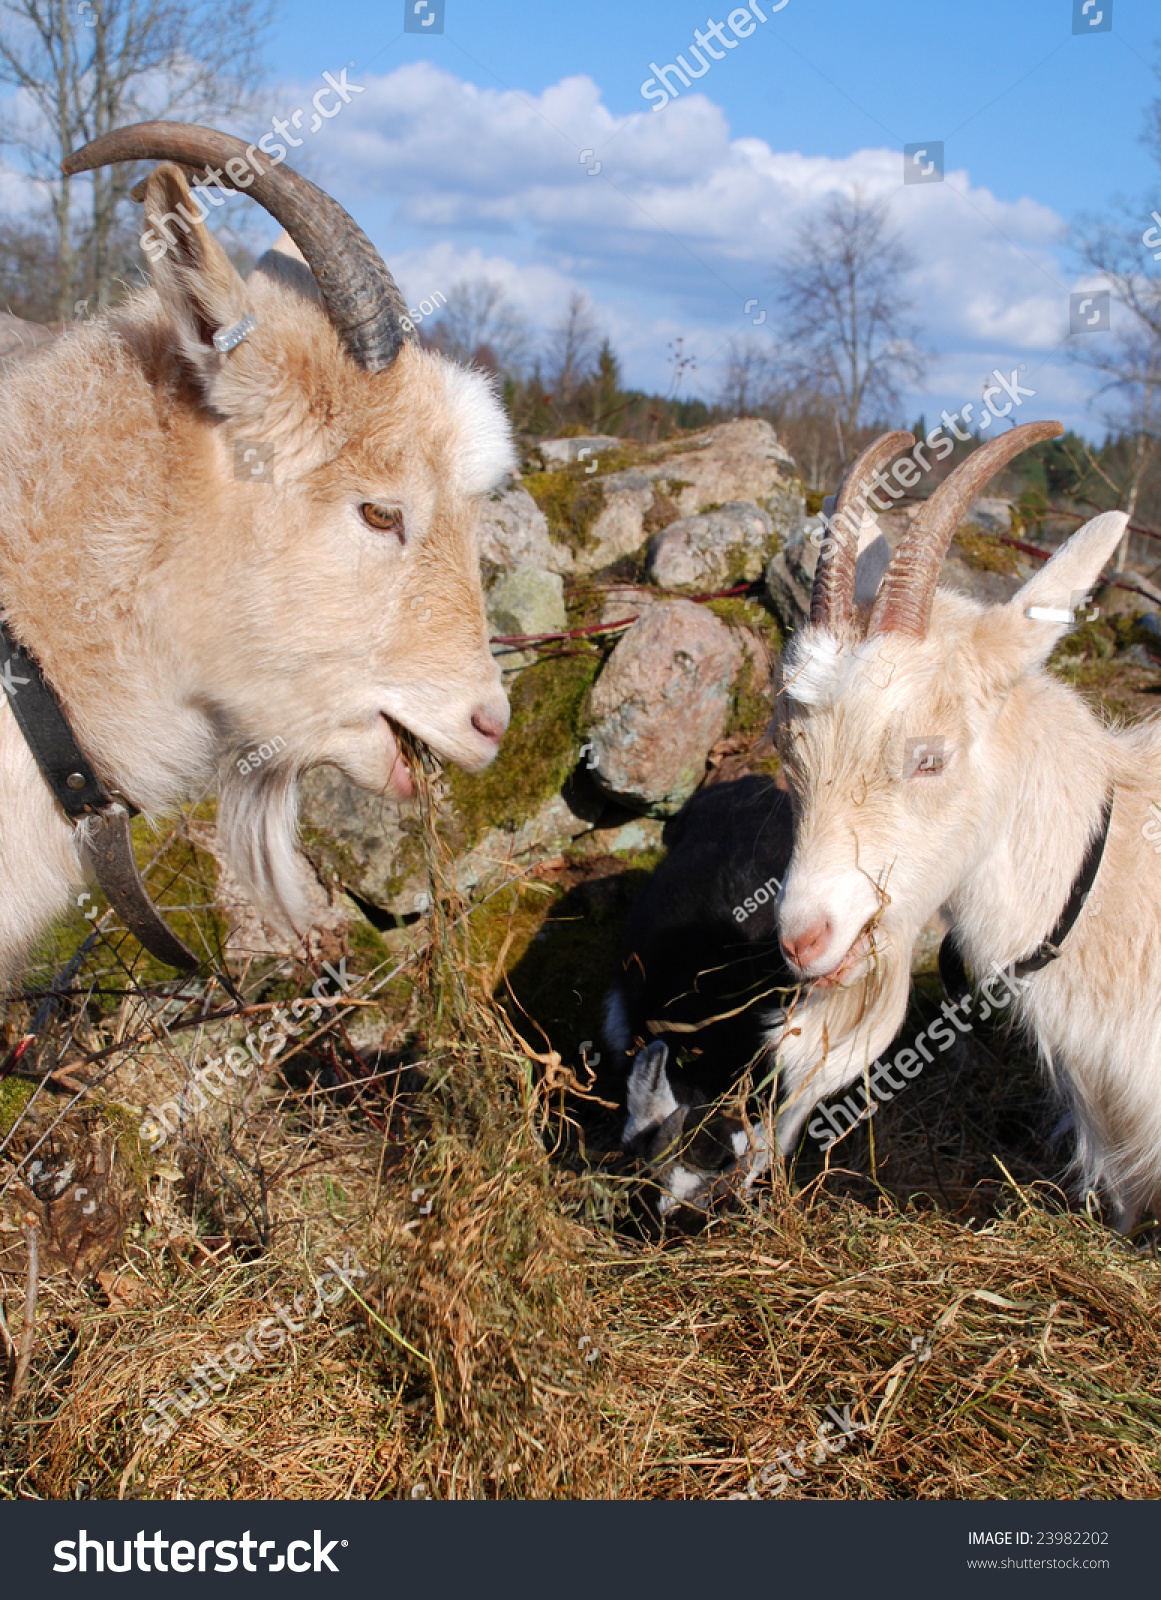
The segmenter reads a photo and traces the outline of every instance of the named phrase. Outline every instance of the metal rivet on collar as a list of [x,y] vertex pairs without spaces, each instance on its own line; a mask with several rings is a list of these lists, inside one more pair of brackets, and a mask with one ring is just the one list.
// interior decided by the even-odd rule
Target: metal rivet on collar
[[73,772],[68,775],[66,779],[66,783],[69,788],[73,790],[80,790],[85,788],[87,781],[86,777],[83,773],[77,772]]
[[221,353],[228,353],[238,346],[257,326],[256,315],[249,314],[231,328],[214,332],[213,341],[215,349]]

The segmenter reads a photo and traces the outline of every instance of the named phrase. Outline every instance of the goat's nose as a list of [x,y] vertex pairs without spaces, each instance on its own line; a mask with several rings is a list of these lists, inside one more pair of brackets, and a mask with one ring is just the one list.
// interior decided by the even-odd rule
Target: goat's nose
[[498,745],[507,729],[508,721],[507,716],[499,714],[493,709],[481,704],[475,707],[471,714],[471,726],[485,738]]
[[824,918],[810,924],[798,934],[791,937],[783,936],[781,942],[784,950],[792,962],[800,968],[805,968],[821,957],[825,952],[831,940],[833,930],[829,920]]

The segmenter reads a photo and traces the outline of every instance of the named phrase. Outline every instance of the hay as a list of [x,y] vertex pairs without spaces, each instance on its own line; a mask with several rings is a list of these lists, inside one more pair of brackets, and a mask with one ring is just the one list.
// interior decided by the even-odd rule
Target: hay
[[[877,1117],[873,1161],[864,1130],[834,1153],[850,1170],[780,1176],[691,1239],[635,1240],[613,1226],[625,1209],[625,1181],[614,1166],[586,1166],[574,1152],[585,1092],[526,1014],[491,998],[498,957],[475,936],[472,910],[455,900],[435,818],[437,773],[413,749],[432,884],[432,921],[417,946],[396,942],[280,1057],[153,1154],[140,1141],[138,1107],[320,978],[317,964],[253,962],[229,990],[137,984],[124,953],[90,960],[37,1037],[35,1094],[12,1100],[0,1165],[0,1289],[9,1329],[18,1330],[28,1271],[23,1229],[31,1217],[42,1241],[36,1336],[28,1379],[0,1439],[0,1494],[13,1498],[689,1497],[930,1498],[1154,1497],[1161,1467],[1161,1273],[1154,1258],[1062,1205],[1034,1162],[995,1173],[986,1208],[971,1210],[974,1166],[937,1119],[940,1079],[918,1087],[912,1105]],[[276,1302],[302,1327],[233,1377],[162,1438],[150,1401],[189,1387],[192,1374],[276,1316]],[[944,1193],[897,1182],[937,1149]],[[9,1006],[5,1052],[26,1033],[40,1001]],[[984,1089],[966,1091],[968,1116],[992,1138]],[[348,1265],[348,1280],[316,1289],[329,1261]],[[29,1183],[33,1149],[51,1170]]]

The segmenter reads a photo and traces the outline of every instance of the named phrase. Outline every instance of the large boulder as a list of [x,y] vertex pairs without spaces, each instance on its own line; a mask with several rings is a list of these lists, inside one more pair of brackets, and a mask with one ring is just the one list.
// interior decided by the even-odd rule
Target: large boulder
[[576,556],[576,571],[583,573],[595,572],[640,549],[647,536],[647,519],[655,500],[654,482],[643,470],[629,469],[610,474],[598,480],[603,499],[601,508],[591,525],[586,543]]
[[710,589],[760,577],[771,550],[773,528],[769,514],[751,502],[727,502],[717,510],[679,519],[655,536],[650,547],[648,575],[663,588],[696,587]]
[[[564,631],[567,624],[562,578],[559,574],[528,564],[522,564],[501,575],[488,591],[486,604],[489,632],[493,637],[532,636]],[[514,671],[531,664],[536,658],[535,650],[521,650],[516,646],[493,643],[492,650],[505,672]]]
[[769,423],[758,419],[745,419],[718,425],[665,448],[641,470],[658,483],[683,517],[734,502],[752,502],[770,513],[773,531],[786,538],[796,531],[806,516],[803,489],[797,470]]
[[742,650],[728,627],[705,608],[684,600],[671,600],[651,605],[620,639],[592,690],[588,711],[588,741],[592,748],[593,777],[604,793],[654,817],[674,814],[703,779],[707,752],[723,734],[729,717],[733,687],[742,664]]
[[507,568],[527,563],[546,571],[564,574],[571,572],[575,564],[571,552],[551,539],[546,517],[526,489],[516,480],[510,479],[482,505],[479,525],[480,553],[484,562],[494,567]]
[[[802,483],[770,425],[757,419],[723,424],[679,440],[645,448],[630,442],[597,437],[541,442],[549,470],[530,482],[551,521],[557,550],[562,547],[567,526],[570,568],[534,556],[537,564],[580,574],[596,572],[640,551],[649,538],[680,518],[719,511],[727,503],[750,502],[770,517],[771,532],[784,539],[802,523],[805,513]],[[591,448],[595,467],[604,448],[614,444],[641,457],[634,465],[610,472],[578,471],[581,450]]]
[[304,851],[323,883],[345,890],[386,911],[402,915],[414,913],[426,895],[427,881],[419,825],[410,802],[391,800],[354,787],[336,767],[322,766],[306,774],[301,785],[301,828]]

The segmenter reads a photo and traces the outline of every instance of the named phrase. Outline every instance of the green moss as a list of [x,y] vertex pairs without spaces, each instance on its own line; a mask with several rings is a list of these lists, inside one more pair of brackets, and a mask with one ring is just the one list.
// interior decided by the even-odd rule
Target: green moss
[[26,1081],[9,1077],[0,1081],[0,1137],[6,1136],[30,1100],[35,1089],[35,1085]]
[[971,531],[960,531],[955,537],[952,550],[969,566],[977,570],[1013,576],[1019,576],[1019,553],[993,536]]
[[806,491],[804,496],[807,516],[817,516],[821,511],[826,495],[824,491]]
[[141,1139],[142,1118],[139,1112],[124,1104],[105,1101],[100,1108],[100,1115],[113,1137],[119,1157],[123,1162],[138,1193],[144,1194],[157,1163],[161,1158],[160,1150],[150,1149]]
[[[369,971],[383,963],[392,952],[392,947],[387,944],[382,935],[363,915],[352,914],[347,933],[349,963],[355,972]],[[349,908],[354,911],[353,903]]]
[[1121,641],[1116,627],[1105,618],[1096,618],[1069,633],[1060,641],[1049,660],[1050,668],[1071,679],[1071,674],[1067,669],[1069,663],[1107,661],[1114,655]]
[[[133,823],[133,849],[153,900],[164,913],[169,906],[191,908],[167,912],[165,921],[201,957],[210,952],[216,964],[224,964],[223,947],[230,927],[228,918],[216,908],[217,870],[213,856],[196,845],[180,829],[158,854],[159,846],[173,825],[165,822],[156,828],[139,816]],[[139,982],[171,982],[175,970],[142,950],[134,967]],[[192,815],[198,820],[206,820],[204,806]]]
[[[161,908],[170,927],[197,955],[222,962],[222,947],[229,930],[228,920],[215,906],[217,866],[212,855],[195,845],[171,817],[152,826],[144,817],[137,817],[132,824],[133,851],[153,901]],[[25,969],[24,986],[29,989],[44,988],[70,962],[93,931],[94,920],[83,913],[95,910],[99,918],[108,909],[102,893],[95,886],[74,912],[56,919],[36,946]],[[107,925],[108,934],[122,946],[123,958],[131,964],[135,981],[143,983],[173,982],[175,970],[144,951],[116,920]],[[190,820],[212,822],[216,815],[216,802],[205,802],[190,813]],[[100,997],[94,997],[93,1006],[101,1007]]]
[[732,628],[745,628],[761,633],[772,652],[777,653],[781,648],[781,634],[777,624],[760,602],[740,596],[727,596],[705,602],[706,608]]
[[[727,737],[736,732],[750,734],[761,732],[768,725],[772,712],[769,683],[755,666],[751,650],[746,650],[741,670],[734,685],[730,715],[726,730]],[[744,628],[759,635],[763,640],[773,662],[782,649],[782,634],[776,622],[759,602],[738,597],[728,597],[708,602],[706,607],[733,629]],[[775,757],[770,771],[776,771],[779,765]],[[761,770],[767,770],[767,762],[762,764]]]
[[591,530],[604,505],[604,489],[599,476],[587,476],[573,468],[562,469],[528,474],[523,480],[524,486],[545,515],[551,537],[575,553],[587,548],[591,540]]
[[596,654],[538,662],[521,673],[510,692],[512,720],[495,762],[481,774],[471,775],[450,767],[445,771],[455,811],[463,831],[461,848],[469,848],[490,828],[516,828],[559,790],[577,761],[581,741],[579,713],[601,663]]

